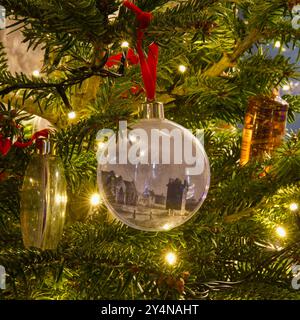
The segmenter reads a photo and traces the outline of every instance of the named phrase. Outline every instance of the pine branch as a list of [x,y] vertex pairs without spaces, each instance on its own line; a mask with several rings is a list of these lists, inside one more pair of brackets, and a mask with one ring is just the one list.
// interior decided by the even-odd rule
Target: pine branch
[[82,68],[75,70],[71,70],[71,73],[76,74],[82,74],[81,76],[77,75],[78,76],[73,76],[60,82],[54,83],[41,81],[39,82],[34,82],[27,79],[27,83],[21,83],[8,86],[0,91],[0,96],[6,95],[13,91],[21,89],[39,89],[41,90],[47,88],[55,88],[59,90],[66,89],[71,86],[74,86],[81,83],[85,80],[94,76],[107,77],[109,76],[114,77],[118,77],[122,76],[118,74],[105,69],[89,71],[89,68]]
[[224,53],[223,56],[220,61],[219,61],[207,69],[203,74],[204,76],[209,77],[215,77],[219,76],[225,71],[229,68],[235,66],[237,62],[239,57],[243,55],[247,50],[251,48],[254,43],[255,43],[261,38],[262,34],[256,29],[255,29],[250,32],[248,36],[237,45],[233,53],[231,54]]

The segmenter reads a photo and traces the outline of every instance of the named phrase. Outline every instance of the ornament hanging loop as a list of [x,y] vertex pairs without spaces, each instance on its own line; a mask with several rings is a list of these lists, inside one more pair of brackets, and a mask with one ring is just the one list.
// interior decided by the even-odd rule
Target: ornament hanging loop
[[129,1],[124,1],[124,6],[135,13],[137,20],[139,24],[137,32],[137,42],[136,46],[139,57],[141,67],[141,71],[145,89],[147,98],[147,101],[152,102],[155,100],[156,85],[157,73],[157,66],[158,62],[159,48],[156,43],[151,43],[148,49],[148,57],[146,58],[144,54],[143,48],[144,30],[148,27],[150,23],[154,16],[149,12],[144,12],[139,8]]

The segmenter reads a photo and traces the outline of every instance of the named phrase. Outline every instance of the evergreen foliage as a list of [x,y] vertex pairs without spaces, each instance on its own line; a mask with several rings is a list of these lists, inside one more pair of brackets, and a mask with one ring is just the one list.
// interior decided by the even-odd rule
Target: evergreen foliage
[[[272,157],[261,161],[253,161],[244,167],[240,167],[241,130],[237,129],[244,117],[248,98],[258,94],[270,94],[274,87],[284,85],[291,79],[299,79],[298,67],[279,52],[274,58],[264,46],[278,41],[293,48],[299,45],[300,30],[291,27],[291,10],[296,1],[280,0],[150,0],[134,1],[143,11],[153,11],[154,18],[146,34],[146,45],[155,40],[160,46],[157,99],[165,103],[167,117],[190,129],[205,128],[205,146],[211,165],[211,185],[207,199],[197,215],[184,225],[168,232],[154,233],[137,231],[113,220],[103,205],[90,215],[89,195],[96,190],[96,149],[95,140],[97,131],[104,128],[116,129],[119,120],[135,121],[143,96],[130,93],[132,85],[142,85],[139,66],[128,66],[123,75],[119,67],[108,69],[105,65],[108,57],[121,51],[120,44],[126,39],[132,48],[136,40],[135,17],[116,0],[0,0],[14,24],[8,30],[21,29],[30,48],[42,47],[45,53],[42,77],[36,78],[22,74],[11,74],[6,63],[5,48],[0,43],[0,116],[9,111],[4,105],[44,117],[56,125],[58,131],[55,137],[59,154],[64,162],[68,184],[68,218],[62,241],[57,251],[25,250],[21,238],[19,211],[19,192],[32,148],[20,149],[13,147],[7,156],[0,156],[0,265],[5,266],[7,274],[7,290],[0,290],[0,298],[5,299],[245,299],[299,299],[299,292],[291,287],[291,265],[299,264],[300,248],[300,210],[290,211],[290,203],[300,203],[300,133],[290,133]],[[300,112],[299,96],[285,96],[290,105],[288,121],[294,121],[294,112]],[[170,268],[163,258],[169,249],[177,253],[179,262]],[[69,124],[67,114],[74,109],[80,117],[76,123]],[[287,230],[287,238],[278,238],[275,230],[279,224]],[[181,75],[177,69],[180,64],[187,66],[187,72]],[[13,114],[12,117],[20,117],[20,113]]]

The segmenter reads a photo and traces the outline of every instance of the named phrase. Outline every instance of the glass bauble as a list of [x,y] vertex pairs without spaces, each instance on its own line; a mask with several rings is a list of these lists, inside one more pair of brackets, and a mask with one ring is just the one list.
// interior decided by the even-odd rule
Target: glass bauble
[[44,155],[38,154],[34,154],[29,163],[25,175],[21,195],[21,225],[23,241],[26,248],[33,247],[44,249],[56,249],[62,235],[66,213],[67,194],[66,187],[66,180],[64,174],[64,169],[60,159],[57,156],[48,154]]
[[209,161],[201,142],[188,130],[174,122],[167,120],[162,117],[152,118],[148,111],[148,119],[143,119],[136,123],[127,127],[123,125],[118,134],[110,137],[104,148],[98,152],[98,183],[101,196],[104,202],[114,216],[129,226],[138,229],[148,231],[158,231],[169,230],[186,222],[197,212],[205,199],[209,188],[210,174]]

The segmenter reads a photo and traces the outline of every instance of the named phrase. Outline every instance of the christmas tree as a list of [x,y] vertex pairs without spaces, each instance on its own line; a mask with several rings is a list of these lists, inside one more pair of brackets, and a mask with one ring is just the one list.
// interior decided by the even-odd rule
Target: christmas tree
[[[136,49],[138,24],[134,13],[117,0],[47,0],[1,0],[0,5],[6,9],[6,33],[0,46],[0,262],[6,273],[6,290],[0,290],[0,299],[298,299],[297,266],[300,262],[300,134],[290,131],[279,144],[274,142],[263,157],[252,156],[242,164],[240,160],[242,145],[242,127],[248,107],[259,103],[272,105],[274,90],[298,80],[297,57],[293,61],[283,55],[284,47],[296,51],[300,35],[295,8],[300,2],[295,0],[189,0],[185,1],[155,0],[133,1],[143,12],[151,12],[153,17],[144,34],[144,52],[153,41],[158,44],[160,53],[157,74],[156,100],[164,103],[166,117],[191,130],[204,129],[204,147],[209,158],[211,173],[210,189],[203,205],[189,221],[169,231],[150,232],[133,229],[113,218],[98,195],[97,178],[97,132],[105,128],[116,130],[120,120],[135,122],[138,118],[137,110],[145,98],[143,81],[137,59]],[[43,250],[23,247],[20,219],[20,195],[27,165],[35,152],[34,143],[24,147],[31,137],[30,116],[38,116],[49,121],[57,129],[51,139],[55,142],[58,157],[62,160],[66,176],[68,200],[63,236],[56,250]],[[41,69],[30,74],[15,70],[16,65],[8,62],[14,54],[7,49],[9,31],[22,33],[22,41],[31,49],[44,57]],[[295,122],[295,114],[300,111],[300,101],[296,95],[284,95],[288,105],[288,122]],[[34,69],[35,60],[28,63],[25,52],[22,59]],[[279,44],[275,54],[270,53],[275,44]]]

